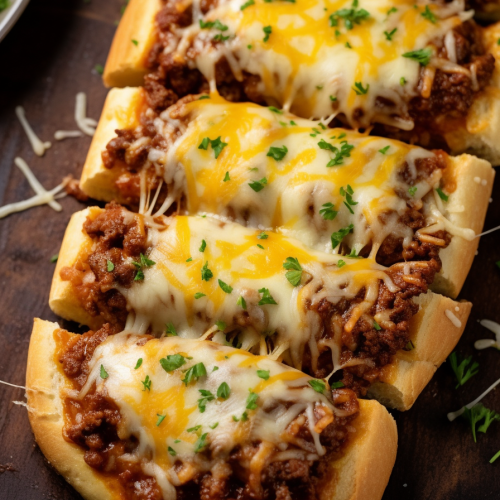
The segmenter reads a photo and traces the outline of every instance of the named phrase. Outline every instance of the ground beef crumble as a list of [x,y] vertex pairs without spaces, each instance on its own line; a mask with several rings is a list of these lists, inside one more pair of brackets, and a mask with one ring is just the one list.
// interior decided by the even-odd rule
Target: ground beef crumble
[[[346,412],[346,416],[338,417],[323,430],[320,440],[326,449],[326,454],[316,461],[293,459],[271,463],[262,473],[260,494],[250,487],[251,475],[246,466],[258,450],[258,442],[236,447],[231,453],[227,461],[218,461],[209,473],[201,471],[191,480],[177,489],[178,499],[189,500],[315,500],[322,481],[327,481],[331,472],[328,466],[334,460],[340,457],[348,436],[347,428],[359,413],[359,405],[353,391],[343,388],[332,391],[333,402],[336,407]],[[138,444],[137,439],[120,440],[117,434],[117,427],[121,419],[120,411],[112,400],[95,391],[95,385],[82,400],[69,396],[65,399],[65,421],[64,434],[66,439],[79,445],[85,450],[84,459],[88,465],[109,477],[117,479],[127,500],[158,500],[162,498],[161,491],[154,478],[145,474],[138,463],[133,463],[121,457],[125,454],[133,452]],[[113,331],[108,324],[100,330],[73,337],[59,351],[59,360],[65,374],[72,382],[75,389],[79,390],[85,385],[89,372],[89,365],[95,350]],[[295,436],[311,442],[312,439],[306,418]],[[145,336],[139,341],[143,344],[153,337]],[[207,458],[214,458],[207,449]]]

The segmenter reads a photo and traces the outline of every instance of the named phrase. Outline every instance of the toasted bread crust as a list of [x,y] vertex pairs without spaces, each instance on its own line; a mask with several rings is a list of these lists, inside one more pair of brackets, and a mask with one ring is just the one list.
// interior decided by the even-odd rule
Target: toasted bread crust
[[137,86],[142,85],[144,77],[147,71],[146,66],[147,57],[155,41],[155,16],[161,7],[161,0],[131,0],[128,5],[121,20],[113,40],[104,71],[103,80],[107,87],[114,87]]
[[[65,385],[64,376],[56,365],[55,356],[56,344],[52,333],[60,327],[55,323],[35,319],[29,350],[26,383],[28,390],[29,419],[37,442],[45,456],[60,474],[87,500],[115,500],[122,498],[113,486],[113,480],[96,472],[85,463],[83,449],[74,444],[67,442],[63,437],[63,426],[64,422],[60,391]],[[320,496],[321,500],[380,500],[387,483],[395,461],[397,448],[397,434],[396,425],[391,415],[379,403],[372,401],[360,401],[360,414],[353,424],[356,432],[351,435],[344,456],[331,464],[330,481],[324,485]]]

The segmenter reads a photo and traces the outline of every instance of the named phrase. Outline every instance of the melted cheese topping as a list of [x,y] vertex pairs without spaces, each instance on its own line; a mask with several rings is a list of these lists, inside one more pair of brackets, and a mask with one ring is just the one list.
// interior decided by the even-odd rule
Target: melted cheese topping
[[[367,126],[375,121],[386,123],[408,130],[414,127],[407,113],[407,101],[418,93],[417,88],[420,66],[416,60],[402,56],[406,53],[427,48],[434,42],[439,43],[451,29],[459,25],[467,15],[464,11],[464,2],[457,0],[441,7],[433,3],[404,0],[322,0],[297,0],[293,2],[257,0],[242,10],[245,0],[222,0],[217,7],[201,17],[197,1],[193,9],[195,23],[184,29],[174,57],[185,57],[200,70],[215,90],[215,63],[225,57],[237,79],[243,80],[243,72],[260,76],[258,90],[270,103],[279,105],[304,117],[321,117],[342,112],[353,126]],[[375,104],[378,96],[393,103],[383,111]],[[200,27],[200,20],[205,27],[207,22],[213,24],[210,29]],[[436,57],[429,67],[435,66],[439,63]],[[222,36],[229,38],[222,42],[216,40]],[[449,62],[452,71],[459,68]],[[332,97],[337,99],[332,108]],[[344,15],[351,8],[351,15]]]
[[[122,418],[118,431],[120,439],[127,439],[133,436],[138,440],[137,450],[127,455],[128,460],[141,462],[144,472],[155,477],[165,499],[176,499],[175,487],[190,481],[197,472],[210,470],[217,462],[225,462],[236,447],[260,443],[260,449],[248,466],[253,469],[259,459],[263,464],[279,459],[279,452],[287,451],[291,458],[304,458],[315,460],[325,452],[319,441],[319,433],[339,412],[327,397],[329,390],[325,383],[325,395],[317,392],[307,383],[312,379],[303,373],[261,356],[254,356],[246,352],[208,342],[171,338],[154,339],[141,346],[143,338],[124,332],[110,337],[97,348],[91,360],[89,377],[80,394],[82,398],[95,382],[97,392],[103,393],[118,405]],[[301,414],[306,414],[313,441],[298,439],[286,429]],[[203,364],[206,373],[187,384],[183,382],[188,370],[199,363]],[[181,356],[183,363],[167,372],[159,361],[174,355]],[[223,382],[229,386],[229,397],[218,397],[218,390]],[[259,377],[257,370],[267,371],[268,379]],[[249,404],[250,390],[254,395],[255,405]],[[101,378],[101,366],[109,376]],[[200,406],[199,399],[208,397]],[[144,386],[144,381],[149,381],[149,388]],[[143,362],[136,368],[139,358]],[[320,417],[326,419],[319,424]],[[211,452],[202,454],[203,449]]]
[[[414,232],[400,220],[407,209],[407,201],[417,205],[440,182],[442,171],[438,168],[428,179],[417,182],[416,160],[435,157],[432,152],[397,141],[373,137],[341,129],[327,129],[323,124],[252,104],[231,104],[214,93],[209,99],[197,100],[182,106],[182,123],[171,117],[172,110],[167,110],[156,121],[157,132],[168,138],[176,127],[181,127],[182,133],[166,152],[158,149],[150,150],[149,160],[170,187],[168,199],[160,211],[164,211],[177,198],[185,194],[188,213],[213,213],[254,227],[271,228],[299,239],[309,246],[332,252],[331,234],[354,223],[354,230],[345,240],[346,245],[358,252],[364,247],[373,244],[374,253],[389,233],[410,243]],[[212,145],[202,150],[203,141],[218,139],[226,144],[216,159]],[[320,212],[327,203],[332,203],[337,214],[333,220],[326,220]],[[272,147],[286,152],[281,160],[268,155]],[[352,187],[354,204],[346,204],[346,195],[340,192]],[[343,148],[348,151],[334,166],[326,166],[339,155]],[[409,194],[410,183],[414,186],[413,196]],[[437,221],[429,213],[429,224]],[[406,168],[405,180],[400,174]],[[338,253],[340,246],[333,250]]]
[[[380,282],[384,281],[391,291],[398,290],[382,266],[373,259],[352,259],[310,250],[298,241],[276,233],[266,232],[264,240],[260,230],[255,231],[233,223],[224,223],[208,218],[179,216],[172,219],[166,230],[148,229],[151,249],[148,257],[157,264],[144,269],[144,282],[135,282],[130,288],[118,288],[126,298],[130,314],[127,326],[132,332],[145,333],[150,327],[155,335],[164,332],[166,324],[172,323],[181,337],[199,337],[206,332],[217,333],[215,339],[226,342],[223,332],[237,332],[242,348],[265,354],[271,353],[276,359],[283,355],[289,364],[298,368],[302,366],[304,347],[309,344],[315,369],[319,343],[323,330],[320,315],[312,309],[323,299],[335,304],[342,299],[353,300],[363,289],[365,298],[352,314],[352,325],[345,328],[353,328],[355,323],[377,300]],[[302,269],[301,283],[294,287],[288,280],[283,265],[289,257],[297,259]],[[335,369],[341,368],[339,361],[341,338],[339,329],[338,335],[330,341]]]

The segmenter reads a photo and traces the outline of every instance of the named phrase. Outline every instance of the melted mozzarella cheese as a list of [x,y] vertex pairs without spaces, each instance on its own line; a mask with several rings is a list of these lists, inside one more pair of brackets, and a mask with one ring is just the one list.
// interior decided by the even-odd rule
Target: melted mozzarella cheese
[[[323,328],[320,316],[313,308],[323,299],[335,304],[342,299],[352,300],[364,289],[365,298],[352,315],[354,324],[377,300],[380,281],[384,282],[392,292],[398,290],[382,266],[373,259],[358,259],[343,257],[345,265],[339,264],[339,256],[310,250],[297,240],[272,232],[263,233],[232,223],[224,223],[208,218],[179,216],[171,219],[167,229],[161,230],[150,227],[148,232],[151,248],[149,256],[156,264],[144,270],[144,282],[135,282],[130,288],[118,288],[126,298],[130,315],[127,325],[130,330],[145,333],[150,327],[155,334],[163,333],[166,324],[172,323],[181,337],[199,337],[211,329],[220,330],[216,337],[224,343],[225,339],[221,332],[240,332],[238,339],[244,349],[268,354],[269,348],[266,337],[272,339],[274,358],[284,356],[288,363],[298,368],[302,367],[303,351],[307,344],[312,354],[314,370],[318,352],[318,344]],[[293,286],[288,280],[283,265],[289,257],[297,259],[303,271],[301,286]],[[339,358],[341,337],[332,339],[338,349],[332,349],[335,369],[340,369]]]
[[[341,129],[328,129],[320,122],[301,119],[276,110],[255,105],[230,103],[213,93],[209,99],[196,100],[182,106],[181,113],[188,125],[181,125],[170,117],[172,113],[180,114],[178,109],[165,111],[156,123],[158,133],[170,138],[174,129],[181,126],[182,133],[166,152],[155,149],[150,152],[150,160],[169,187],[169,195],[159,212],[164,211],[177,198],[185,194],[188,213],[211,213],[255,227],[270,228],[299,239],[309,246],[331,252],[330,234],[354,223],[354,229],[344,242],[357,252],[373,243],[374,252],[389,234],[410,242],[414,232],[400,220],[407,209],[407,198],[418,204],[441,180],[441,170],[436,170],[432,176],[417,183],[416,161],[434,157],[434,153],[396,141],[373,137]],[[211,144],[202,150],[203,141],[218,139],[226,144],[216,159]],[[338,213],[333,220],[326,220],[320,212],[330,202]],[[340,192],[352,187],[354,204],[346,206],[346,195]],[[286,152],[281,160],[271,157],[273,147]],[[341,153],[343,147],[348,152],[333,166],[326,166]],[[415,184],[413,197],[408,194],[409,183]],[[405,180],[400,174],[406,165],[409,173]]]
[[[330,423],[334,418],[334,414],[342,412],[334,407],[329,399],[327,385],[323,394],[314,391],[308,382],[312,379],[305,374],[262,356],[255,356],[243,351],[206,341],[187,340],[173,337],[150,340],[145,344],[140,336],[125,332],[109,337],[96,350],[90,362],[90,375],[80,394],[82,398],[95,382],[97,392],[104,393],[118,405],[122,418],[118,430],[121,440],[134,436],[138,441],[137,449],[126,457],[132,461],[140,461],[143,471],[155,477],[165,499],[176,499],[175,488],[190,480],[196,472],[209,470],[218,462],[227,460],[236,447],[259,443],[260,450],[256,457],[264,455],[268,462],[281,458],[276,451],[287,452],[292,457],[313,460],[324,454],[315,426],[320,419],[314,413],[315,408]],[[285,430],[301,414],[308,415],[308,423],[314,442],[298,439]],[[183,382],[187,370],[200,363],[205,367],[205,374],[187,384]],[[177,356],[184,363],[167,372],[160,363],[161,359],[168,360],[167,356]],[[218,389],[224,382],[229,386],[228,398],[218,397]],[[268,372],[268,379],[259,377],[257,370]],[[198,453],[205,447],[210,451],[210,455]],[[250,393],[256,394],[252,398],[256,404],[249,404]],[[101,379],[101,366],[108,376]],[[199,399],[209,396],[200,407]],[[139,358],[143,362],[136,368]],[[149,388],[143,385],[147,379]]]
[[[243,72],[260,76],[258,90],[270,103],[277,104],[304,117],[322,117],[337,113],[344,114],[352,126],[367,126],[375,121],[411,130],[414,124],[407,114],[407,104],[410,98],[418,94],[419,62],[402,54],[430,47],[433,41],[439,43],[451,29],[461,24],[464,13],[464,2],[456,1],[441,7],[434,3],[405,0],[358,0],[297,0],[292,2],[257,0],[245,8],[246,0],[223,0],[205,16],[194,18],[194,24],[184,29],[174,57],[183,57],[199,69],[215,89],[215,64],[224,57],[238,80],[243,80]],[[377,97],[393,103],[384,112],[377,104]],[[216,40],[222,35],[229,38],[222,42]],[[332,107],[332,97],[337,99]]]

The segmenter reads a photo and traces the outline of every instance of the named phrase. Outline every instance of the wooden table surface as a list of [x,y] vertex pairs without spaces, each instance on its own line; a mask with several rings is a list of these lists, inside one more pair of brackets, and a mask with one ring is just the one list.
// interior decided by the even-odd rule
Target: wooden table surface
[[[0,45],[0,205],[21,200],[33,195],[26,180],[14,164],[14,157],[20,156],[26,160],[42,184],[49,189],[59,184],[65,175],[79,176],[90,142],[88,137],[57,142],[52,137],[57,129],[76,129],[73,118],[75,94],[82,90],[88,95],[88,116],[98,118],[107,92],[93,67],[104,64],[124,0],[32,0],[16,26]],[[479,338],[491,338],[492,334],[478,324],[478,320],[485,318],[500,322],[500,271],[494,264],[500,257],[500,232],[495,232],[482,238],[477,256],[460,298],[471,300],[474,305],[465,333],[457,348],[460,353],[473,356],[480,363],[479,374],[457,391],[449,365],[444,364],[410,411],[403,413],[394,412],[398,427],[400,444],[396,464],[383,499],[483,500],[500,498],[500,460],[492,466],[488,461],[500,448],[500,422],[494,422],[486,435],[480,434],[476,445],[467,423],[462,418],[450,424],[445,415],[471,401],[500,376],[500,352],[493,349],[477,352],[472,343]],[[58,250],[67,223],[72,213],[84,207],[71,197],[60,200],[64,210],[58,214],[46,205],[0,220],[0,380],[19,385],[24,385],[27,352],[33,317],[57,321],[47,304],[54,265],[49,260]],[[81,498],[46,462],[34,441],[27,418],[27,408],[13,403],[24,400],[24,390],[0,384],[0,498],[11,500],[60,499],[70,500]],[[41,158],[35,156],[14,114],[15,105],[24,105],[29,122],[43,140],[51,140],[54,146]],[[485,227],[490,228],[500,224],[500,181],[497,180]],[[486,406],[500,412],[500,391],[493,391],[483,401]]]

